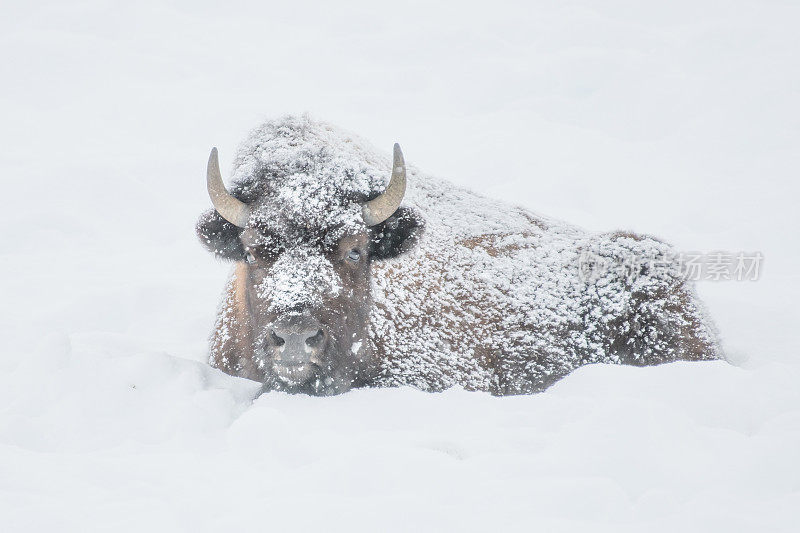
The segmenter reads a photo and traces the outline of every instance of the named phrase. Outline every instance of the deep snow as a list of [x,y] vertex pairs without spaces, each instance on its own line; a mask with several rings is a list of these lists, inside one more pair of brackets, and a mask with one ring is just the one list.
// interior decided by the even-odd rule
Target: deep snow
[[[800,518],[800,364],[797,360],[797,192],[799,7],[789,2],[675,2],[655,4],[577,1],[475,4],[302,4],[232,3],[224,8],[196,2],[142,2],[131,5],[18,2],[4,7],[0,28],[2,187],[0,278],[0,526],[3,531],[217,530],[313,526],[333,530],[488,528],[564,531],[791,531]],[[226,170],[242,137],[264,117],[305,110],[357,133],[381,148],[400,141],[408,163],[456,183],[595,231],[630,229],[659,236],[683,250],[762,251],[766,260],[758,282],[700,283],[698,289],[714,317],[731,361],[638,368],[599,365],[582,368],[543,394],[503,399],[456,390],[431,395],[410,389],[361,390],[331,399],[268,395],[251,402],[257,387],[208,368],[202,361],[228,266],[214,261],[193,238],[195,217],[209,206],[203,178],[208,150],[216,144]]]

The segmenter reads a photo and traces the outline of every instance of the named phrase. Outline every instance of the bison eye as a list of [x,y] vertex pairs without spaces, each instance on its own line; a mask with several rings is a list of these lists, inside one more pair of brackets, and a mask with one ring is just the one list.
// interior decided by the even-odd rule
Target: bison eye
[[349,251],[347,256],[349,260],[354,261],[354,262],[359,260],[360,258],[360,253],[358,249],[353,249]]
[[252,264],[256,262],[256,259],[254,255],[249,251],[247,251],[245,257],[245,259],[248,264]]

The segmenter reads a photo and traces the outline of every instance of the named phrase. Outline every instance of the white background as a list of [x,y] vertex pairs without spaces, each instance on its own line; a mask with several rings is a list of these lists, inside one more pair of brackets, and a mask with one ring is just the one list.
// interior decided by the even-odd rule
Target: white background
[[[790,530],[800,517],[800,365],[797,361],[798,284],[798,180],[800,129],[800,6],[792,2],[578,2],[405,3],[273,2],[5,2],[0,27],[0,173],[3,193],[0,214],[0,525],[3,530],[223,530],[285,526],[349,530],[503,527],[524,530]],[[199,212],[209,207],[203,176],[209,148],[218,145],[225,170],[239,141],[264,118],[307,111],[386,147],[400,141],[409,164],[478,191],[596,231],[627,229],[656,235],[687,251],[761,251],[765,258],[760,281],[703,283],[698,288],[719,328],[731,363],[679,364],[647,369],[596,366],[582,369],[543,395],[500,399],[457,391],[433,396],[410,390],[358,391],[332,400],[268,395],[251,404],[254,386],[205,368],[206,343],[228,267],[203,252],[192,230]]]

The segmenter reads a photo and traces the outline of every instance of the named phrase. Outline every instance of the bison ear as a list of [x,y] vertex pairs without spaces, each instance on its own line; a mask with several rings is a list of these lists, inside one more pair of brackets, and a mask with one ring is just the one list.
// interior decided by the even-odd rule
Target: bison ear
[[196,231],[199,238],[204,246],[218,257],[225,260],[238,261],[243,260],[245,253],[240,240],[241,229],[221,217],[216,211],[212,209],[202,214],[196,225]]
[[424,225],[420,216],[410,208],[400,207],[388,219],[372,228],[372,236],[370,244],[370,258],[375,259],[387,259],[395,257],[413,248],[416,244],[423,231]]

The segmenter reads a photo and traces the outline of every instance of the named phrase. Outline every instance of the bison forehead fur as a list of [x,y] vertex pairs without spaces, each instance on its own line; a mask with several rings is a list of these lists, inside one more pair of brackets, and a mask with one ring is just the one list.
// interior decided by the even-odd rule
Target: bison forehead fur
[[[648,365],[677,360],[710,360],[721,356],[715,332],[691,286],[676,268],[644,269],[633,278],[613,268],[588,281],[579,276],[579,259],[586,251],[602,259],[621,262],[633,256],[667,264],[672,248],[654,238],[622,232],[596,234],[473,193],[409,167],[404,207],[377,228],[365,228],[358,215],[360,203],[379,194],[391,169],[390,159],[356,137],[308,117],[287,117],[256,128],[235,159],[233,195],[255,206],[251,230],[273,249],[273,262],[258,281],[259,290],[280,296],[268,303],[289,308],[296,299],[316,298],[310,306],[316,312],[341,315],[332,337],[348,332],[320,376],[338,381],[337,386],[293,388],[279,382],[259,357],[258,339],[263,339],[247,287],[252,275],[246,263],[242,231],[210,211],[201,218],[197,230],[205,245],[221,257],[236,261],[212,337],[211,363],[228,373],[262,381],[269,388],[319,394],[340,392],[355,386],[412,386],[435,392],[455,385],[500,395],[539,392],[580,365],[596,362]],[[347,238],[368,239],[369,259],[361,278],[347,273],[335,250]]]

